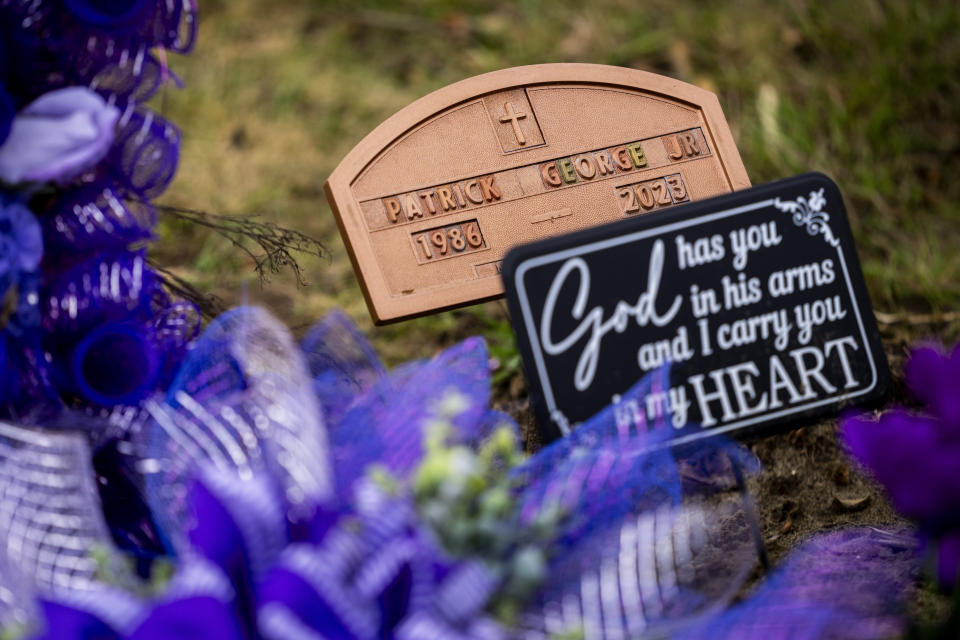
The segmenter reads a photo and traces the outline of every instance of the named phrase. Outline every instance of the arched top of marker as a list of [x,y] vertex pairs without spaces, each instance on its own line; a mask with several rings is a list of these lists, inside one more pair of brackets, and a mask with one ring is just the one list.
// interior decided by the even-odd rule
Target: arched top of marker
[[487,300],[501,296],[500,261],[513,246],[750,186],[749,181],[715,94],[692,85],[642,71],[591,64],[546,64],[507,69],[469,78],[431,93],[396,113],[364,138],[331,174],[325,188],[375,322],[384,323]]

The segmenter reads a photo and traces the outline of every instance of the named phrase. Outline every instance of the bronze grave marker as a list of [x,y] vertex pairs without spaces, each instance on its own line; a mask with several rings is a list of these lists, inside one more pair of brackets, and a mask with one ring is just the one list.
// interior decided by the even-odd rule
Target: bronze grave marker
[[375,323],[382,324],[496,298],[504,293],[499,271],[506,251],[517,245],[748,187],[749,181],[715,94],[673,79],[631,69],[589,64],[547,64],[507,69],[464,80],[427,95],[389,118],[361,141],[329,176],[325,189]]

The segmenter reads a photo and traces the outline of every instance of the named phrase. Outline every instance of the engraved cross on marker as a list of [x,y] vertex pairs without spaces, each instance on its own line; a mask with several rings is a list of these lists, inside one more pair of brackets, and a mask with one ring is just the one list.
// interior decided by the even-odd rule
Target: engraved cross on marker
[[500,117],[499,120],[502,123],[510,122],[519,145],[525,145],[526,141],[522,131],[519,125],[519,120],[526,118],[527,114],[525,113],[515,113],[513,102],[506,102],[504,105],[506,115]]

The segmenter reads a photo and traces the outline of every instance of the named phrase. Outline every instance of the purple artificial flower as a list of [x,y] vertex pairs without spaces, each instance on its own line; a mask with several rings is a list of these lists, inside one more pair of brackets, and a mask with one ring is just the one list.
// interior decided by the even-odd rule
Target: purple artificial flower
[[938,532],[959,524],[956,520],[960,514],[960,479],[956,472],[960,467],[960,439],[949,437],[941,422],[933,418],[911,414],[901,410],[895,410],[884,414],[878,422],[861,416],[844,421],[843,435],[850,452],[859,462],[869,469],[874,477],[886,490],[894,507],[903,515],[919,523],[924,530]]
[[29,209],[22,203],[0,204],[0,296],[2,296],[8,286],[17,282],[20,274],[35,271],[39,266],[43,253],[43,245],[40,225]]
[[950,355],[945,355],[938,349],[932,346],[925,346],[914,349],[905,368],[906,382],[914,397],[928,405],[930,411],[940,419],[944,438],[960,442],[960,344],[957,344]]
[[84,87],[67,87],[44,94],[20,111],[13,120],[9,136],[0,148],[0,180],[10,183],[56,181],[62,183],[69,181],[101,160],[112,144],[120,112],[96,93]]
[[914,396],[926,404],[928,414],[924,415],[897,409],[884,414],[878,421],[863,417],[853,417],[843,421],[842,434],[851,455],[867,468],[887,492],[893,505],[900,513],[916,522],[936,553],[936,575],[944,587],[954,584],[960,562],[960,464],[960,344],[948,356],[931,347],[922,347],[914,350],[906,366],[906,382]]

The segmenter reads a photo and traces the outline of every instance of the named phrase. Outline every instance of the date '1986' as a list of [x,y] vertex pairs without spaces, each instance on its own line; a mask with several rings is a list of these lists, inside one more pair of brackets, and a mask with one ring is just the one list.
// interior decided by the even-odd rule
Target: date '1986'
[[418,263],[423,264],[478,251],[487,248],[477,220],[475,219],[421,231],[411,234],[414,250]]

